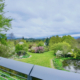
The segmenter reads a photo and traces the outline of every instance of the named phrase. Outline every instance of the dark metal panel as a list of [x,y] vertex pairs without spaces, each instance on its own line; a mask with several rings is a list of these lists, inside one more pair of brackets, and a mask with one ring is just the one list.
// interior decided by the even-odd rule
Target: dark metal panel
[[29,75],[30,72],[33,66],[33,64],[26,63],[18,61],[17,61],[10,59],[0,57],[0,66],[5,66],[3,67],[9,68],[16,71]]
[[64,71],[50,68],[39,66],[35,65],[31,74],[30,75],[30,76],[38,78],[44,80],[80,80],[80,74],[71,72]]

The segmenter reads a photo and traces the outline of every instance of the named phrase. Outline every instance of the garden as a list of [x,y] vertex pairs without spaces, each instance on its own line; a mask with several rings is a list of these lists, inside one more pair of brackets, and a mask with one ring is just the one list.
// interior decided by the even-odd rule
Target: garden
[[[74,69],[73,73],[74,72],[80,73],[79,71],[80,69],[80,64],[79,66],[80,62],[80,38],[76,39],[75,40],[72,36],[68,35],[67,36],[65,35],[61,37],[58,36],[58,35],[50,37],[50,38],[39,39],[35,39],[29,38],[31,39],[23,38],[23,37],[19,39],[14,39],[12,38],[13,36],[11,33],[10,37],[11,35],[11,39],[7,39],[7,35],[2,33],[4,32],[2,31],[6,32],[5,31],[7,32],[11,27],[11,21],[14,20],[10,18],[6,18],[3,13],[5,13],[4,11],[5,3],[1,0],[0,3],[1,7],[0,8],[0,57],[3,57],[11,59],[18,61],[19,61],[32,64],[46,67],[58,69],[60,70],[71,71],[73,71],[68,68],[71,68],[71,65]],[[2,76],[2,78],[0,78],[0,79],[5,78],[9,78],[7,73],[4,72],[6,71],[1,71],[0,69],[0,76]],[[11,72],[16,73],[23,76],[25,75],[9,70]],[[16,78],[18,77],[12,76]]]
[[64,70],[65,70],[63,66],[63,61],[66,60],[74,60],[78,59],[79,61],[80,57],[80,50],[79,48],[80,46],[77,40],[76,40],[72,37],[69,35],[67,36],[63,36],[62,38],[58,36],[54,36],[49,39],[47,38],[44,40],[35,40],[35,43],[33,40],[32,42],[24,40],[25,39],[17,40],[4,40],[4,44],[2,41],[0,45],[0,47],[3,49],[0,49],[1,54],[0,54],[2,57],[6,57],[7,58],[12,59],[23,62],[30,63],[36,65],[44,66],[46,67],[53,68],[53,67],[57,69]]

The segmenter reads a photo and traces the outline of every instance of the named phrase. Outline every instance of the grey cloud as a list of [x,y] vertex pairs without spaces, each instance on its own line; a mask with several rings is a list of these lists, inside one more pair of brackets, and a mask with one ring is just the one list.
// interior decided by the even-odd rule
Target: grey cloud
[[12,18],[16,19],[12,21],[12,28],[14,28],[9,31],[6,33],[14,32],[14,34],[18,36],[22,36],[24,35],[26,37],[40,37],[54,35],[66,34],[74,32],[79,32],[80,30],[80,22],[79,24],[80,18],[80,0],[68,0],[70,1],[64,0],[39,0],[41,1],[37,0],[5,0],[7,5],[5,8],[5,11],[9,11],[10,12],[5,15],[6,16],[12,16]]

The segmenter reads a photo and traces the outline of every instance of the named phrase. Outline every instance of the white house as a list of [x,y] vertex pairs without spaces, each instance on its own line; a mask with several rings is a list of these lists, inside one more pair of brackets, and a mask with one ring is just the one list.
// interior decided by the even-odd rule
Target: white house
[[19,42],[19,44],[24,44],[24,42]]

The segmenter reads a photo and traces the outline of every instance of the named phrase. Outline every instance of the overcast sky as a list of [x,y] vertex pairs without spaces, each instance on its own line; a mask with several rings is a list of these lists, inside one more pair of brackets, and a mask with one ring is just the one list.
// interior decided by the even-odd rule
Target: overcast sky
[[66,34],[69,35],[67,34],[74,36],[72,37],[80,36],[80,7],[80,0],[5,0],[5,2],[7,6],[5,7],[5,11],[10,11],[5,14],[6,18],[7,17],[11,16],[14,20],[10,23],[12,23],[12,29],[10,29],[7,33],[7,34],[11,33],[15,33],[13,34],[17,37],[21,37],[24,36],[26,38],[30,38],[30,37],[34,38],[45,37],[49,37],[55,35],[59,35],[61,36]]

